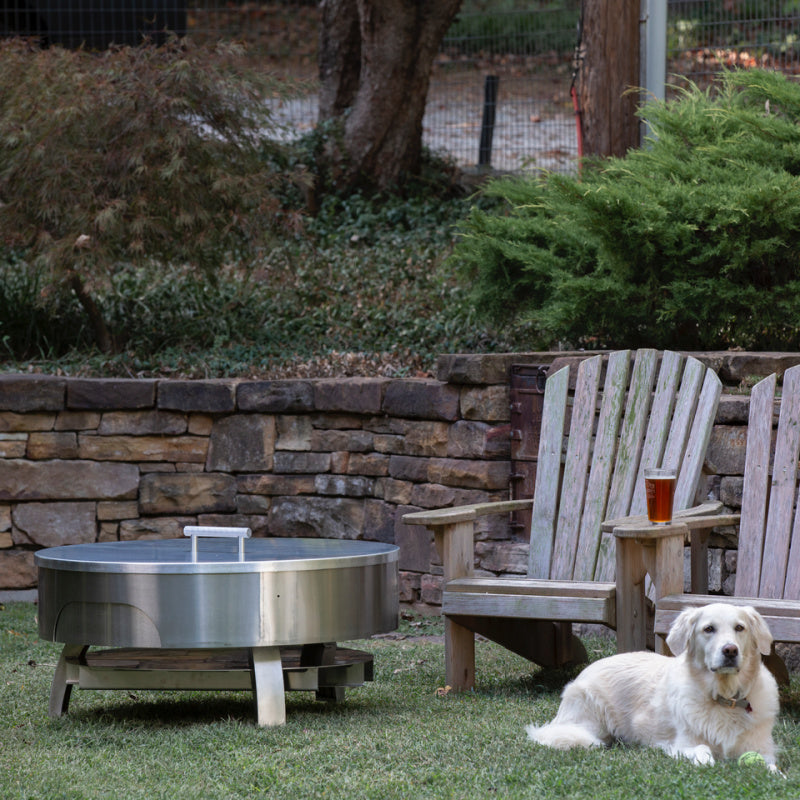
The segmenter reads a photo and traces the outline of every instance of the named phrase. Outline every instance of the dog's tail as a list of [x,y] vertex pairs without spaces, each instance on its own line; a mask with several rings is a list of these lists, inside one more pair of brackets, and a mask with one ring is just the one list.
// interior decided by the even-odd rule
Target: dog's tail
[[540,727],[529,725],[526,729],[529,739],[542,745],[557,749],[564,750],[577,747],[582,747],[586,748],[604,746],[605,743],[586,728],[578,724],[553,722]]

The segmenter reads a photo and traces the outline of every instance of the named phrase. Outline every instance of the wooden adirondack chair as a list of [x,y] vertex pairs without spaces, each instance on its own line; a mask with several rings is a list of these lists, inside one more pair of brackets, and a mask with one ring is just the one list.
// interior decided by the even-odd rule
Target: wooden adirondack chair
[[[672,594],[660,598],[656,603],[655,633],[665,638],[671,624],[683,608],[721,601],[753,606],[766,618],[776,642],[800,642],[800,507],[798,503],[798,460],[800,456],[800,365],[784,372],[777,431],[773,431],[776,385],[775,373],[760,382],[751,391],[741,515],[710,516],[703,521],[704,526],[726,525],[739,520],[738,553],[734,596],[691,594]],[[785,669],[774,657],[767,663],[780,678]]]
[[[572,633],[572,622],[600,623],[615,627],[614,535],[601,536],[602,520],[644,512],[645,502],[642,474],[643,466],[674,466],[679,469],[674,508],[687,510],[694,500],[721,390],[719,378],[695,359],[664,351],[660,369],[656,350],[639,350],[631,367],[631,351],[614,352],[608,357],[604,385],[601,390],[602,355],[581,361],[570,408],[568,365],[548,378],[546,383],[534,499],[410,513],[402,517],[405,523],[426,526],[433,531],[442,562],[444,579],[442,612],[445,619],[446,681],[453,689],[462,690],[474,686],[474,633],[478,633],[535,662],[548,666],[586,660],[584,648]],[[474,576],[473,523],[478,517],[532,506],[528,576],[515,579]],[[691,512],[709,512],[709,506]]]

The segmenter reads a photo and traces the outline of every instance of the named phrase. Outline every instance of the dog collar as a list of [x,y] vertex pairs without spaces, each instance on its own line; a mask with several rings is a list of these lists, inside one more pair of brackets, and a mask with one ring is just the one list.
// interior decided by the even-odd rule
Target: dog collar
[[726,698],[719,696],[715,697],[717,702],[727,708],[742,708],[748,713],[752,713],[753,709],[746,697],[741,697],[738,693],[732,698]]

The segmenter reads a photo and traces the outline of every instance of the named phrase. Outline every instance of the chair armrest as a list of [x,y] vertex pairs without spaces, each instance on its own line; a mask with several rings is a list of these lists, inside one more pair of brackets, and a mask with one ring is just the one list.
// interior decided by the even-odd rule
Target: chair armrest
[[[708,501],[698,506],[677,511],[673,516],[673,520],[685,523],[690,530],[713,527],[720,525],[733,524],[738,521],[739,515],[722,515],[716,514],[724,505],[719,501]],[[602,526],[603,533],[612,533],[615,527],[644,525],[648,524],[647,514],[643,514],[603,521]]]
[[532,499],[515,501],[503,501],[422,511],[405,514],[401,519],[406,524],[427,526],[434,534],[435,545],[442,561],[444,582],[472,575],[474,568],[474,521],[479,517],[525,509],[532,507]]
[[474,521],[480,517],[532,508],[532,499],[522,499],[524,500],[502,501],[428,510],[405,514],[402,518],[403,523],[414,525],[424,525],[430,527],[448,526],[457,523]]

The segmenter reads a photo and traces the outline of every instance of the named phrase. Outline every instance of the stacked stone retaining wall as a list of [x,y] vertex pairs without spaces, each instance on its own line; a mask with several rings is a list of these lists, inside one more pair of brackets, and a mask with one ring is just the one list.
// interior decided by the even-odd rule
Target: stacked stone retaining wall
[[[35,589],[34,551],[43,547],[84,542],[178,537],[186,524],[249,526],[256,536],[306,536],[392,541],[400,546],[401,602],[434,611],[441,598],[441,565],[428,532],[401,524],[402,515],[410,510],[507,498],[510,472],[509,371],[514,363],[545,364],[553,368],[586,354],[527,353],[484,356],[441,356],[436,379],[357,378],[277,381],[92,379],[20,374],[0,375],[0,592]],[[730,509],[740,505],[748,400],[737,386],[800,362],[800,354],[721,353],[700,356],[717,370],[726,385],[706,462],[706,492],[721,498]],[[476,569],[487,574],[523,574],[526,568],[527,542],[511,534],[506,517],[485,518],[476,534]],[[719,531],[710,553],[712,590],[728,591],[735,568],[735,531]]]

